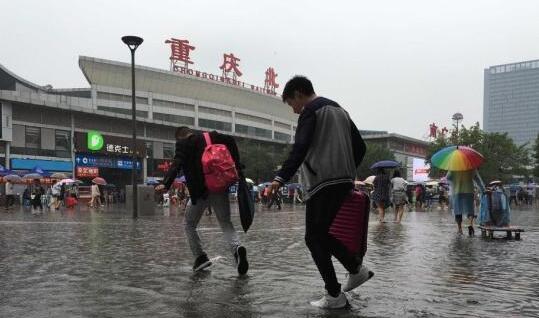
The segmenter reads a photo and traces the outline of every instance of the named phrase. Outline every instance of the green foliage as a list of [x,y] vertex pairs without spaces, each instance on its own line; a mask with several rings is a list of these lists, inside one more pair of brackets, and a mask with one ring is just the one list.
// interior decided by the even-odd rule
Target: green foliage
[[[529,172],[526,167],[530,165],[530,154],[527,145],[517,146],[512,139],[507,136],[507,133],[487,133],[480,129],[479,123],[467,128],[463,126],[459,129],[457,137],[456,129],[450,132],[448,137],[440,135],[429,147],[426,161],[430,163],[431,156],[444,147],[456,144],[468,146],[480,152],[486,159],[484,164],[480,167],[479,171],[484,181],[489,182],[495,179],[499,179],[505,182],[511,182],[513,175],[522,175],[527,176]],[[446,174],[433,166],[430,173],[430,177],[438,178]]]
[[240,158],[241,162],[245,167],[244,173],[246,177],[253,179],[256,183],[274,180],[273,179],[276,171],[283,162],[287,157],[291,149],[291,145],[279,144],[238,138],[237,143],[240,153]]
[[378,161],[385,160],[395,160],[395,156],[388,148],[375,143],[370,142],[366,142],[367,148],[365,156],[363,160],[358,169],[358,176],[360,180],[363,180],[369,176],[373,175],[373,171],[369,167],[373,164]]
[[[270,181],[274,178],[276,171],[287,157],[293,145],[287,145],[237,138],[237,142],[240,153],[241,163],[246,166],[244,173],[246,177],[252,178],[256,183]],[[394,154],[387,148],[375,143],[371,143],[367,142],[367,150],[364,158],[358,170],[358,176],[362,180],[374,173],[368,168],[376,162],[382,160],[395,160]]]
[[534,161],[534,165],[533,174],[536,178],[539,177],[539,134],[538,134],[533,147],[534,156],[533,157]]

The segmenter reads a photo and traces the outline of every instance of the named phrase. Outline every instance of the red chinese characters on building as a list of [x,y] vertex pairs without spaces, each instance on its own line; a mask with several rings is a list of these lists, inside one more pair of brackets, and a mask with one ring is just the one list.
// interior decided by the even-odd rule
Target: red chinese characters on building
[[229,54],[223,54],[223,64],[219,67],[222,71],[224,77],[228,77],[231,72],[232,74],[232,78],[235,79],[240,76],[242,75],[242,73],[239,69],[239,64],[237,63],[241,60],[237,57],[233,55],[235,54],[231,53]]
[[441,131],[442,136],[445,137],[445,136],[448,132],[448,130],[445,126]]
[[431,123],[429,127],[430,129],[429,137],[436,138],[437,136],[437,130],[438,128],[435,123]]
[[99,175],[99,168],[95,167],[77,167],[76,169],[76,173],[77,177],[82,178],[91,178],[98,177]]
[[189,64],[195,64],[190,58],[190,52],[196,49],[194,46],[190,45],[188,40],[184,40],[172,38],[165,41],[166,44],[170,44],[171,50],[171,54],[170,58],[171,62],[171,71],[177,71],[180,66],[187,68]]
[[276,79],[278,75],[272,67],[270,67],[266,70],[265,74],[266,76],[265,80],[265,84],[264,88],[271,91],[271,92],[275,92],[276,88],[280,87],[279,86],[279,85],[276,81]]

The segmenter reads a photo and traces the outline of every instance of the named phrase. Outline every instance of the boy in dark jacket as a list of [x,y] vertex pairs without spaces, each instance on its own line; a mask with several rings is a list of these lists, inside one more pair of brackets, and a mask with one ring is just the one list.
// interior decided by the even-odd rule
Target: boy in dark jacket
[[[301,166],[302,181],[305,188],[306,210],[306,230],[305,239],[314,261],[325,283],[327,294],[321,300],[310,302],[314,306],[324,308],[344,308],[348,302],[343,292],[352,290],[371,278],[373,274],[353,255],[347,251],[343,244],[329,234],[329,229],[344,200],[353,188],[357,169],[365,154],[366,146],[358,130],[346,111],[335,102],[326,98],[316,96],[311,82],[306,77],[296,76],[285,85],[282,98],[299,116],[293,149],[272,183],[272,193],[274,193],[292,177]],[[337,280],[332,260],[332,256],[338,259],[348,271],[348,281],[342,290]]]
[[[203,134],[193,131],[187,127],[179,127],[176,131],[176,150],[173,162],[163,181],[163,184],[156,187],[156,191],[169,190],[179,171],[183,170],[191,198],[187,206],[185,217],[185,230],[191,250],[195,258],[193,270],[198,271],[210,266],[211,262],[204,251],[196,228],[206,208],[211,207],[215,213],[222,229],[226,240],[230,244],[239,275],[247,274],[248,266],[245,247],[241,246],[236,232],[230,218],[230,206],[228,192],[218,193],[209,193],[206,186],[201,160],[206,144]],[[224,144],[229,151],[239,170],[239,153],[236,143],[232,137],[214,131],[209,133],[212,144]]]

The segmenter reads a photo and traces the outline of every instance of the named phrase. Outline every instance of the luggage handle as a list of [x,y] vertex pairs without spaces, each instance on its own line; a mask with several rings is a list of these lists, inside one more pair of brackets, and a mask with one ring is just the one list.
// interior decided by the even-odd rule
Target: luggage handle
[[208,132],[204,132],[203,134],[205,139],[206,145],[207,146],[213,145],[212,144],[211,139],[209,134]]

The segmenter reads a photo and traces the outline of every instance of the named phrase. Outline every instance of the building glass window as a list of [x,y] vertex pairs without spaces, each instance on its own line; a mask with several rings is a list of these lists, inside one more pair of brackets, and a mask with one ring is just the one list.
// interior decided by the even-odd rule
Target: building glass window
[[174,144],[170,143],[164,143],[163,146],[163,156],[165,159],[169,159],[174,158],[175,153]]
[[149,141],[147,141],[145,142],[146,154],[148,158],[153,158],[153,142]]
[[25,144],[26,148],[40,149],[41,145],[41,131],[39,127],[35,127],[27,126],[25,128]]
[[56,130],[55,133],[55,146],[56,156],[61,157],[70,157],[71,149],[71,144],[70,131],[60,130]]
[[154,112],[153,115],[153,119],[176,123],[179,124],[189,125],[193,126],[194,124],[194,118],[185,116],[168,114]]
[[153,103],[154,106],[158,106],[171,108],[185,110],[190,111],[194,111],[194,105],[177,102],[170,101],[157,99],[153,99],[152,103]]
[[284,129],[289,130],[291,129],[291,125],[276,121],[275,122],[275,127],[278,127]]
[[238,124],[235,125],[236,131],[238,133],[243,134],[251,136],[259,137],[263,138],[272,139],[272,134],[271,130],[270,130],[254,127]]
[[[131,116],[133,110],[129,109],[128,109],[113,107],[102,106],[98,105],[97,108],[99,110],[115,113],[129,115]],[[137,110],[136,112],[136,116],[142,118],[147,118],[148,116],[148,112],[146,111]]]
[[[114,101],[130,103],[132,102],[132,98],[131,95],[127,95],[111,93],[102,92],[98,92],[97,95],[98,99]],[[136,97],[136,103],[139,104],[148,104],[148,98],[140,97]]]
[[249,115],[240,113],[236,113],[236,119],[246,120],[247,121],[259,123],[269,125],[271,125],[271,120],[269,119],[264,118],[256,116]]
[[277,140],[289,142],[291,141],[291,135],[279,132],[276,131],[274,134],[274,139]]
[[204,128],[217,130],[226,131],[231,131],[232,127],[231,123],[227,123],[225,122],[212,120],[199,118],[199,126]]
[[232,112],[230,111],[213,108],[201,106],[199,106],[198,109],[199,112],[202,113],[217,115],[218,115],[226,117],[231,117]]

